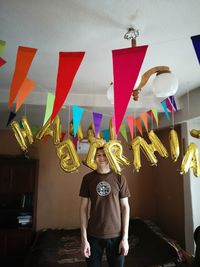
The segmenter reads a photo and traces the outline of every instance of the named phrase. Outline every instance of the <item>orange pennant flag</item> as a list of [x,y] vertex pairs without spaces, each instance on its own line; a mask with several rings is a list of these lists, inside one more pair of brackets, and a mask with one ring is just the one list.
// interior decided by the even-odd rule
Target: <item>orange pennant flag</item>
[[143,135],[141,122],[140,117],[137,117],[135,120],[135,124],[141,135]]
[[142,120],[146,130],[148,133],[148,121],[147,114],[148,113],[144,112],[140,114],[140,116]]
[[8,105],[8,106],[10,109],[12,105],[22,85],[22,84],[26,78],[28,72],[33,59],[37,50],[38,49],[27,47],[25,47],[19,46],[17,54],[17,56],[14,74],[13,73],[13,78],[11,83],[9,100]]
[[20,89],[18,93],[16,105],[16,112],[17,112],[27,97],[30,93],[36,86],[35,82],[31,80],[25,79],[20,88]]
[[129,128],[132,140],[134,137],[134,116],[132,115],[128,115],[126,118]]

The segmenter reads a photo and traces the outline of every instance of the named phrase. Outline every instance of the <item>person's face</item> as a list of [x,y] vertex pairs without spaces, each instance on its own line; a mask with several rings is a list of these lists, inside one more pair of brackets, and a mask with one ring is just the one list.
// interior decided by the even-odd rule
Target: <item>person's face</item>
[[95,159],[96,161],[97,167],[102,167],[100,168],[108,166],[109,163],[107,158],[103,150],[104,149],[98,149],[96,153]]

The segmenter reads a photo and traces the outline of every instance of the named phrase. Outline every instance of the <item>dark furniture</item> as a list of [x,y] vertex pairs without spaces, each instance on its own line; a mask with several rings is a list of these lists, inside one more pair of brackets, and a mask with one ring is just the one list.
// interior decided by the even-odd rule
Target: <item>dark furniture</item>
[[17,157],[0,156],[0,266],[21,266],[24,258],[32,243],[34,237],[36,220],[37,187],[38,167],[38,160],[28,159],[23,156]]
[[[129,238],[130,250],[128,255],[126,258],[126,267],[132,267],[165,266],[185,266],[185,259],[183,255],[182,250],[175,242],[163,234],[161,232],[157,226],[149,221],[145,221],[138,218],[130,221]],[[81,253],[80,229],[71,230],[61,229],[45,229],[38,232],[34,243],[25,261],[25,266],[28,267],[82,267],[86,266],[85,261]],[[102,267],[107,266],[107,264],[104,258]]]

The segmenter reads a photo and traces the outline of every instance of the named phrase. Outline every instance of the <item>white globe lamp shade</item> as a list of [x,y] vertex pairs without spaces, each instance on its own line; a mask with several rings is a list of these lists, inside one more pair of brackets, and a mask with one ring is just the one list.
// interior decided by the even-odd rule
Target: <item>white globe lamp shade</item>
[[152,90],[155,96],[158,97],[167,97],[173,95],[177,92],[178,88],[178,80],[174,74],[170,73],[162,73],[158,75],[157,75],[152,84]]
[[107,91],[107,97],[110,103],[113,104],[114,104],[114,92],[113,83],[111,83]]

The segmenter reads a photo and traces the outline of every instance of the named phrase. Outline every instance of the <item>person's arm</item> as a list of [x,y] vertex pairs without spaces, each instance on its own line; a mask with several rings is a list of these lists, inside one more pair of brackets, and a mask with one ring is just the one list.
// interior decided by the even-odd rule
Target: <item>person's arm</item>
[[125,197],[120,199],[121,210],[122,222],[122,238],[119,247],[119,253],[122,255],[126,256],[128,253],[129,248],[128,237],[129,222],[130,214],[130,209],[128,199],[128,197]]
[[87,230],[88,218],[88,214],[89,198],[85,198],[83,197],[81,198],[80,211],[80,216],[81,230],[81,234],[82,250],[82,254],[87,258],[89,257],[91,253],[90,248],[89,241],[88,243],[87,236]]

